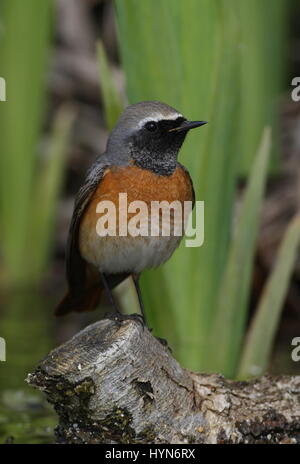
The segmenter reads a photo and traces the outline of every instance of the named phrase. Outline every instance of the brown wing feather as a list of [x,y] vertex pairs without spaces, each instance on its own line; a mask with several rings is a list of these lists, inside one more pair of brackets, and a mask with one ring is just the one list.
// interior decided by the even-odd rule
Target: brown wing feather
[[89,203],[98,184],[91,184],[86,184],[80,189],[76,198],[74,210],[69,230],[66,255],[66,273],[69,289],[74,296],[81,293],[81,289],[85,287],[86,277],[86,263],[80,253],[78,245],[78,240],[79,228],[82,215]]
[[[96,269],[85,261],[81,255],[79,250],[78,241],[79,229],[82,216],[91,200],[96,189],[103,177],[108,166],[99,164],[93,166],[90,170],[85,183],[80,189],[76,197],[74,209],[69,230],[66,255],[66,275],[69,289],[65,296],[55,310],[55,314],[59,316],[66,314],[72,311],[86,311],[93,310],[98,303],[103,289],[101,284],[100,275]],[[109,287],[113,288],[129,276],[127,274],[106,275]]]

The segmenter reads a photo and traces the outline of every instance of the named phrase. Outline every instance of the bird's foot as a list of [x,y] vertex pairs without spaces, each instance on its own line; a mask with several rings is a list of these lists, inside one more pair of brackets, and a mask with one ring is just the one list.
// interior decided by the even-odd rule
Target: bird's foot
[[107,313],[105,314],[105,318],[110,319],[120,324],[125,321],[130,320],[136,321],[141,324],[141,325],[143,329],[147,326],[145,321],[142,315],[137,313],[131,314],[124,314],[117,312],[113,312],[115,313]]
[[170,351],[171,354],[172,352],[172,350],[168,344],[168,341],[165,339],[159,337],[155,337],[160,343]]

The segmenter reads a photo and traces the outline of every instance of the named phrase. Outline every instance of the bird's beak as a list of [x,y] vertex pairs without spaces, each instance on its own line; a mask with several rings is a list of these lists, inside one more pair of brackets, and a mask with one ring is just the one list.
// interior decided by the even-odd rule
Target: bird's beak
[[184,120],[178,127],[170,129],[169,132],[177,131],[175,132],[187,131],[194,128],[199,127],[208,123],[205,121],[190,121]]

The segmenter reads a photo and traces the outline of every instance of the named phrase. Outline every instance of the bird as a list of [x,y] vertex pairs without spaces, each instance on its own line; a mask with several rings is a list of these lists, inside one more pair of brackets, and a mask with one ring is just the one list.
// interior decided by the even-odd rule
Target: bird
[[128,203],[138,200],[148,205],[154,201],[177,201],[181,204],[186,201],[195,202],[195,195],[192,180],[188,171],[178,160],[178,154],[188,132],[192,129],[204,125],[207,121],[189,121],[178,111],[167,104],[157,101],[143,101],[128,106],[121,115],[108,139],[105,152],[98,156],[88,171],[84,181],[76,196],[68,237],[66,255],[66,274],[68,289],[62,300],[56,308],[55,315],[61,316],[73,311],[78,312],[91,311],[97,307],[103,292],[107,293],[115,317],[123,317],[112,290],[129,276],[133,278],[140,306],[142,319],[146,323],[146,316],[139,281],[139,277],[144,270],[158,267],[168,260],[180,243],[182,236],[160,236],[142,236],[122,235],[118,232],[115,236],[110,235],[100,236],[97,232],[97,205],[102,201],[109,201],[116,206],[116,211],[120,213],[120,193],[126,193]]

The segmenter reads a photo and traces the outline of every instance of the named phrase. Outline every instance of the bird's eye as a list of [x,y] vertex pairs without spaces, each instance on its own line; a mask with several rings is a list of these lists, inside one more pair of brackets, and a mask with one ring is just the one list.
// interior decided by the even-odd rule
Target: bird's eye
[[145,124],[145,128],[149,131],[154,132],[157,130],[157,126],[158,127],[156,122],[154,121],[150,121]]

